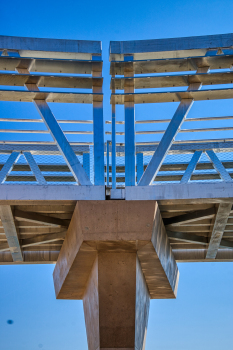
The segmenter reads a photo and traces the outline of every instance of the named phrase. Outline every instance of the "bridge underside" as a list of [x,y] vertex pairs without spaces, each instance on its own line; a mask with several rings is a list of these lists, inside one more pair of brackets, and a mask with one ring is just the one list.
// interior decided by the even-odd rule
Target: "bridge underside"
[[[1,221],[0,235],[1,239],[0,248],[0,264],[45,263],[52,263],[56,262],[77,203],[87,202],[87,200],[110,203],[116,200],[120,203],[129,202],[140,202],[141,207],[152,201],[157,201],[166,230],[174,257],[177,262],[200,261],[233,261],[233,190],[231,184],[189,184],[183,185],[177,184],[138,187],[113,190],[109,193],[102,186],[59,186],[17,185],[1,185],[0,202],[2,215],[5,209],[5,219]],[[20,255],[13,256],[16,250]],[[63,200],[58,199],[62,194]]]

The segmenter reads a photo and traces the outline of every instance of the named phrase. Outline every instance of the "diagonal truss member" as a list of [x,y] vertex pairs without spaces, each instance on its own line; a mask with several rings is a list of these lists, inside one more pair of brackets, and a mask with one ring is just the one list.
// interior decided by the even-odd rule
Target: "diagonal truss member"
[[206,256],[206,259],[215,259],[217,255],[218,250],[220,246],[221,242],[224,232],[232,207],[232,203],[220,203],[217,212],[214,225],[209,244]]
[[215,169],[219,174],[222,180],[226,182],[232,182],[232,179],[230,175],[226,170],[222,163],[217,156],[213,150],[207,150],[206,153],[211,162],[212,162]]
[[9,247],[10,250],[12,255],[13,261],[23,261],[23,258],[21,249],[17,232],[11,207],[8,205],[1,205],[0,208],[0,215],[2,223],[7,240]]
[[46,185],[47,183],[38,166],[34,158],[30,152],[24,152],[24,155],[29,165],[31,170],[34,174],[36,178],[36,179],[40,185]]
[[14,165],[17,161],[20,156],[20,152],[12,152],[11,154],[4,165],[0,172],[0,183],[1,185],[4,181],[5,182],[7,176],[11,171]]
[[[141,186],[147,186],[151,184],[158,173],[163,162],[181,126],[193,104],[194,100],[192,99],[182,99],[175,113],[164,134],[157,148],[140,181],[138,185]],[[191,91],[200,90],[202,83],[191,83],[188,88],[188,91],[193,90]],[[206,73],[209,71],[209,67],[201,67],[203,68],[198,68],[197,73]]]
[[[92,184],[87,175],[81,164],[75,154],[58,123],[56,119],[45,100],[35,100],[33,101],[41,117],[57,145],[67,164],[76,181],[81,185],[92,186]],[[30,91],[39,91],[39,87],[35,84],[25,84],[25,87]],[[29,67],[25,69],[17,68],[18,73],[30,74]]]
[[191,99],[183,99],[180,103],[170,123],[159,144],[152,158],[139,182],[138,186],[147,186],[151,184],[159,171],[160,168],[172,144],[174,139],[177,134],[182,123],[189,111],[194,101]]
[[197,164],[202,154],[202,151],[195,151],[190,162],[187,167],[185,173],[184,173],[180,182],[181,183],[188,183],[190,180],[194,170],[195,170]]
[[77,182],[81,185],[92,186],[92,184],[87,175],[81,164],[76,156],[64,134],[56,120],[46,101],[42,100],[34,100],[34,104],[36,107],[40,115],[57,145],[59,149],[66,161],[68,166],[74,177]]

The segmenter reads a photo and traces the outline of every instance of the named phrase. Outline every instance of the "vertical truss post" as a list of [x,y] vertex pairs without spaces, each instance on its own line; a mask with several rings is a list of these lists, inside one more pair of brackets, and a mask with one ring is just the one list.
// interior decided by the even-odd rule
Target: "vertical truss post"
[[83,167],[89,179],[90,179],[90,153],[83,153]]
[[137,163],[137,182],[138,184],[143,174],[144,170],[143,157],[143,153],[137,153],[136,157]]
[[14,165],[17,161],[20,156],[20,153],[18,152],[12,152],[11,154],[4,165],[0,172],[0,184],[4,182],[5,181],[7,176],[11,171]]
[[[112,173],[112,189],[116,189],[116,110],[115,101],[113,101],[112,104],[112,130],[111,134],[112,138],[111,151],[111,157],[112,163],[111,161]],[[115,82],[113,82],[112,94],[115,93]],[[115,77],[115,75],[111,75],[114,77]]]
[[228,173],[223,165],[217,156],[214,152],[213,150],[207,150],[206,153],[208,157],[211,161],[212,162],[215,169],[219,174],[222,180],[226,182],[232,182],[232,179],[229,173]]
[[[95,100],[95,95],[93,95],[93,131],[94,153],[94,181],[95,185],[103,186],[105,184],[104,171],[104,135],[103,112],[103,102],[99,102]],[[94,94],[97,93],[102,93],[102,86],[95,82],[93,82],[93,87],[92,89]],[[93,64],[92,73],[92,77],[102,77],[102,71],[96,70]],[[100,59],[99,55],[98,57],[93,56],[92,59],[94,60],[98,60]]]
[[123,60],[129,63],[125,63],[124,74],[125,77],[132,77],[132,79],[126,79],[124,87],[124,94],[130,94],[125,96],[124,108],[125,110],[125,186],[135,186],[135,180],[136,178],[135,173],[136,157],[135,136],[135,112],[134,99],[133,95],[129,95],[134,93],[134,77],[133,79],[134,74],[133,63],[133,56],[126,56]]
[[192,174],[195,169],[198,162],[201,156],[202,152],[203,151],[195,151],[190,162],[187,167],[184,174],[183,175],[181,180],[180,183],[186,183],[190,181]]
[[34,158],[30,152],[24,152],[24,155],[29,165],[31,170],[34,174],[38,183],[41,185],[46,185],[47,183],[39,168],[34,159]]
[[107,170],[106,168],[107,172],[107,186],[109,186],[109,145],[110,141],[107,141],[106,157],[106,166]]

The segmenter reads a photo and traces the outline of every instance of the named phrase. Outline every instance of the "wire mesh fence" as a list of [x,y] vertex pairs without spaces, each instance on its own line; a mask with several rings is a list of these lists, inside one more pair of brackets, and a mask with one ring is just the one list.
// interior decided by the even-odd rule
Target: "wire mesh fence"
[[[33,155],[34,159],[46,181],[49,184],[53,185],[57,184],[76,185],[77,183],[64,158],[62,155],[49,155],[42,152],[37,152],[37,154]],[[5,183],[10,184],[14,183],[17,184],[36,184],[37,182],[36,178],[27,161],[24,155],[22,153],[19,158],[12,168],[8,173],[5,180]],[[90,153],[84,153],[81,155],[77,155],[77,158],[84,168],[87,174],[91,180],[94,184],[93,157],[93,150],[90,149]],[[0,168],[1,170],[9,157],[9,154],[0,154]],[[88,157],[84,156],[88,155]]]
[[[161,166],[159,171],[152,184],[153,185],[171,183],[179,183],[181,180],[192,158],[194,152],[184,153],[174,154],[167,154]],[[191,182],[203,182],[222,181],[220,175],[204,151],[203,152],[194,170],[190,179]],[[117,188],[121,188],[125,186],[125,157],[124,146],[121,146],[121,152],[117,152],[116,163],[116,178]],[[233,179],[233,152],[229,151],[225,152],[217,150],[217,157],[222,163],[226,170]],[[154,153],[150,151],[148,152],[145,151],[140,154],[143,154],[143,169],[145,170]],[[139,168],[140,164],[137,164],[137,158],[136,156],[135,173],[135,182],[138,183],[140,179],[139,172]],[[110,155],[110,161],[109,170],[110,174],[109,179],[110,183],[108,184],[111,186],[112,175],[111,160],[111,152]]]

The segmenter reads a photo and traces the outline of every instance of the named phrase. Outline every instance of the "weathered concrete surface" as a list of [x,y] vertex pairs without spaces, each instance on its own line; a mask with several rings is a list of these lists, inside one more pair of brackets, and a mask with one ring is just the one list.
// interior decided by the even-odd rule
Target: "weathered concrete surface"
[[137,257],[136,266],[136,296],[135,319],[135,349],[145,350],[145,346],[147,331],[147,327],[149,315],[150,297],[149,292],[144,275],[142,271],[141,265]]
[[91,350],[99,349],[99,343],[100,345],[99,336],[99,302],[98,279],[98,258],[96,257],[94,264],[91,271],[90,276],[88,280],[87,287],[84,294],[83,301],[84,312],[88,344],[88,349]]
[[172,298],[176,297],[178,285],[179,277],[179,273],[173,253],[169,243],[169,239],[166,233],[166,230],[156,201],[155,207],[153,228],[152,230],[151,241],[138,250],[138,256],[140,260],[142,268],[143,273],[144,273],[148,288],[150,292],[150,297],[154,299],[160,298],[158,299]]
[[99,252],[92,269],[83,300],[88,343],[89,350],[104,349],[135,349],[142,350],[145,348],[145,344],[149,310],[150,297],[136,252]]
[[54,271],[54,281],[56,296],[60,299],[82,299],[87,286],[87,282],[90,275],[93,264],[98,252],[135,252],[138,256],[151,298],[173,298],[176,296],[179,273],[169,243],[157,203],[156,201],[134,201],[113,200],[109,201],[78,201],[64,242]]

